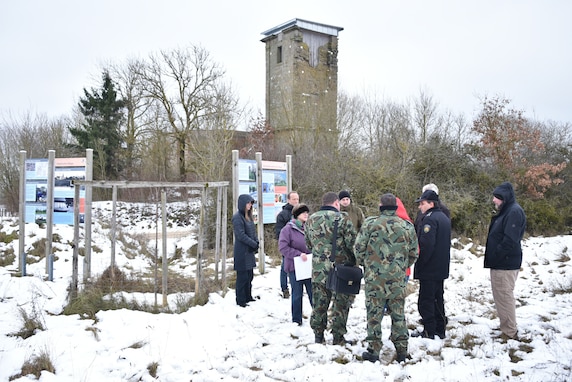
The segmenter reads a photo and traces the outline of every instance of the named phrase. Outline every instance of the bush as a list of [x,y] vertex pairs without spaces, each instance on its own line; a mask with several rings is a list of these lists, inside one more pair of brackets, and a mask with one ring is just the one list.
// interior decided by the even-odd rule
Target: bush
[[4,244],[8,244],[13,241],[17,239],[18,239],[18,235],[16,231],[13,231],[9,234],[3,231],[0,231],[0,241],[6,243]]
[[567,215],[564,211],[560,210],[548,200],[546,199],[537,200],[523,199],[520,203],[524,210],[527,218],[527,231],[531,236],[540,235],[551,236],[564,233],[566,232],[565,217]]
[[16,259],[13,248],[8,248],[3,251],[0,252],[0,266],[4,267],[10,265],[12,265]]
[[469,195],[452,200],[446,204],[451,214],[451,223],[454,237],[459,236],[464,236],[472,238],[475,243],[483,243],[486,239],[488,228],[492,214],[493,208],[491,203],[491,208],[485,208],[485,202]]

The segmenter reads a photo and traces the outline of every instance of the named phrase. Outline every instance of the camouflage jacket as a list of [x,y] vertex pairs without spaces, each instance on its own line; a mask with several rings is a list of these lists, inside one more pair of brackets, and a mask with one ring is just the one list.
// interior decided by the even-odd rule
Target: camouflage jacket
[[365,219],[363,211],[357,206],[353,204],[353,201],[349,206],[345,207],[344,206],[340,206],[340,211],[345,212],[347,213],[355,228],[356,232],[359,232],[363,223]]
[[356,235],[356,231],[351,221],[346,213],[338,211],[335,207],[327,206],[323,206],[316,212],[309,217],[305,225],[305,238],[306,244],[312,255],[312,282],[320,282],[325,283],[329,271],[331,267],[331,262],[329,258],[331,254],[334,224],[335,218],[339,213],[338,229],[337,234],[335,263],[355,263],[355,258],[353,254],[353,246],[355,242]]
[[416,233],[413,224],[397,216],[394,208],[389,207],[382,210],[380,216],[368,217],[364,222],[362,228],[357,236],[354,248],[357,264],[364,266],[364,280],[374,287],[382,288],[387,281],[397,281],[405,278],[407,268],[415,262],[418,256],[418,243]]

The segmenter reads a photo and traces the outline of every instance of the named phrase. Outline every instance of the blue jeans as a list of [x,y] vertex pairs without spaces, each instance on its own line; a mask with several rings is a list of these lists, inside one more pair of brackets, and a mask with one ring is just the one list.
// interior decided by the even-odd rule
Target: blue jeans
[[302,322],[302,307],[303,291],[304,285],[311,305],[313,305],[312,288],[311,279],[296,281],[296,276],[294,271],[288,273],[290,280],[291,287],[292,291],[291,296],[291,301],[292,321],[301,324]]
[[287,280],[288,273],[285,272],[284,267],[284,257],[282,256],[281,270],[280,273],[280,282],[281,290],[284,291],[288,289],[288,278]]

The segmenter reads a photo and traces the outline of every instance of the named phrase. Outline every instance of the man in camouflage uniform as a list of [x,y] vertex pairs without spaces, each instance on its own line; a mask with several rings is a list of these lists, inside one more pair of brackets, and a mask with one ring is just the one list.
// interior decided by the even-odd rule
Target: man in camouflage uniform
[[382,348],[381,327],[384,307],[387,302],[392,322],[390,339],[394,344],[396,349],[398,362],[404,362],[408,356],[408,340],[409,336],[404,315],[404,303],[406,295],[406,286],[405,277],[407,268],[415,262],[418,256],[418,243],[416,234],[413,224],[397,216],[396,212],[397,208],[396,197],[392,194],[383,194],[380,201],[380,215],[367,218],[357,236],[354,248],[357,264],[364,266],[364,273],[367,319],[367,332],[368,350],[362,354],[362,359],[374,362],[379,360],[379,355]]
[[354,204],[351,198],[350,192],[346,190],[339,191],[338,197],[340,202],[340,211],[347,212],[348,216],[352,222],[357,233],[359,232],[365,218],[363,211],[358,206]]
[[322,208],[309,217],[305,225],[305,238],[307,246],[312,254],[312,275],[313,309],[310,321],[310,325],[314,332],[316,343],[324,343],[324,333],[328,320],[327,314],[329,306],[332,301],[332,323],[333,345],[346,345],[344,335],[347,331],[346,326],[349,310],[354,299],[354,295],[347,295],[333,292],[327,289],[326,284],[327,277],[332,265],[330,258],[333,238],[334,222],[338,218],[338,224],[335,263],[340,264],[350,263],[355,264],[355,258],[353,254],[353,247],[355,240],[356,232],[351,221],[345,213],[339,211],[340,206],[337,193],[329,192],[322,197]]

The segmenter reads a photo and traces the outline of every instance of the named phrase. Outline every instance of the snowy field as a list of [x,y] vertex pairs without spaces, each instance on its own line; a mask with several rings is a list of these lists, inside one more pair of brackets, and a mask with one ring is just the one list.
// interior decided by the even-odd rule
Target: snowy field
[[[178,314],[155,314],[129,310],[99,311],[94,321],[61,314],[67,300],[72,271],[72,253],[73,227],[56,225],[53,232],[61,237],[54,266],[54,282],[46,281],[45,260],[27,266],[28,277],[16,277],[17,261],[0,268],[0,382],[19,374],[25,361],[41,353],[48,354],[56,370],[55,374],[43,371],[40,381],[302,381],[543,381],[572,381],[572,279],[571,272],[572,236],[528,238],[524,243],[524,261],[516,286],[519,340],[501,341],[487,271],[483,267],[482,249],[453,241],[451,276],[445,283],[445,304],[449,320],[446,340],[411,338],[408,345],[411,359],[401,365],[394,361],[395,350],[389,339],[390,317],[383,319],[384,350],[379,362],[373,363],[361,360],[361,353],[366,350],[366,315],[363,291],[356,298],[350,313],[346,338],[356,343],[344,347],[332,345],[332,334],[326,333],[326,345],[316,344],[309,323],[311,307],[304,297],[304,321],[301,328],[291,322],[290,301],[280,297],[279,269],[268,265],[264,274],[254,273],[253,294],[260,298],[245,308],[236,307],[233,288],[225,294],[211,293],[207,304]],[[108,231],[95,219],[92,240],[103,252],[93,253],[92,274],[100,274],[110,263],[110,244]],[[26,339],[10,335],[22,329],[21,309],[40,317],[46,329]],[[116,264],[127,273],[144,270],[150,266],[147,259],[125,255],[122,246],[117,246]],[[410,282],[413,293],[406,300],[406,315],[411,331],[418,327],[416,282]],[[173,252],[175,246],[185,249],[195,243],[193,229],[186,229],[169,241],[168,249]],[[45,236],[45,230],[29,223],[26,227],[26,247]],[[16,219],[4,218],[0,232],[8,233],[18,229]],[[137,231],[149,230],[149,224],[134,221],[121,229]],[[11,248],[18,253],[18,240],[0,244],[0,255]],[[155,296],[150,294],[130,296],[153,303]],[[150,375],[148,368],[153,364],[157,366],[155,378]],[[22,376],[15,381],[33,381],[33,376]],[[178,264],[181,273],[195,268]],[[180,296],[170,295],[168,304],[174,304]],[[195,263],[186,256],[180,262]]]

